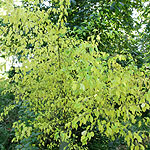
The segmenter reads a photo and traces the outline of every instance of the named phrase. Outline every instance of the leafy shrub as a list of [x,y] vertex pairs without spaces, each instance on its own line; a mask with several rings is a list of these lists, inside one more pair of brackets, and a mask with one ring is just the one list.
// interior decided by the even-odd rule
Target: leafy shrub
[[[7,115],[8,111],[12,109],[17,105],[22,108],[20,113],[25,115],[19,115],[18,119],[13,125],[15,132],[15,137],[12,141],[21,143],[15,148],[22,149],[32,149],[36,148],[43,149],[58,149],[62,144],[66,142],[69,149],[87,149],[88,142],[97,134],[101,134],[114,140],[118,137],[123,137],[128,146],[132,149],[145,149],[142,144],[143,140],[149,132],[144,130],[131,130],[132,125],[137,124],[139,128],[143,122],[147,126],[149,123],[149,117],[138,120],[138,119],[149,107],[150,92],[149,87],[149,76],[146,76],[146,71],[139,69],[132,63],[123,68],[116,60],[126,61],[126,56],[120,55],[111,56],[106,53],[102,53],[98,52],[97,46],[94,41],[89,42],[66,37],[66,29],[64,25],[65,16],[67,12],[65,8],[69,1],[59,1],[60,9],[53,8],[50,10],[61,15],[60,16],[57,24],[55,26],[48,18],[48,12],[41,11],[37,8],[23,10],[20,8],[16,9],[16,12],[7,18],[13,25],[16,35],[14,38],[23,36],[23,39],[18,40],[16,45],[18,49],[17,52],[24,49],[24,58],[22,55],[22,66],[15,75],[13,79],[18,84],[13,84],[10,91],[15,92],[15,104],[8,107],[5,110],[0,116]],[[30,36],[25,36],[24,33],[19,31],[18,24],[22,18],[22,12],[26,17],[26,21],[22,20],[21,29],[28,27],[24,32]],[[34,45],[32,51],[27,51],[26,46],[30,43]],[[15,13],[19,15],[14,22],[13,18]],[[9,43],[10,41],[10,37],[6,36],[5,40]],[[42,46],[45,41],[46,46]],[[8,45],[13,49],[13,45]]]
[[[114,140],[117,136],[124,137],[127,142],[128,146],[135,147],[144,147],[138,143],[142,143],[142,138],[144,139],[146,131],[133,131],[129,128],[138,121],[139,127],[141,126],[141,120],[139,121],[135,118],[142,115],[142,112],[149,108],[147,102],[149,98],[149,92],[148,88],[149,80],[139,69],[132,64],[124,68],[115,61],[118,59],[125,59],[125,56],[119,56],[109,57],[109,55],[105,53],[101,53],[95,52],[93,46],[83,41],[78,47],[70,49],[69,47],[61,51],[61,62],[57,61],[57,56],[49,56],[50,60],[46,62],[45,51],[40,57],[40,64],[39,61],[39,54],[34,56],[30,63],[27,59],[22,68],[23,74],[31,69],[32,71],[24,76],[15,75],[15,80],[19,81],[15,88],[16,97],[21,94],[21,95],[17,100],[18,103],[20,98],[23,106],[27,107],[26,111],[32,112],[31,117],[27,117],[24,121],[22,116],[19,121],[14,123],[14,126],[16,134],[14,141],[23,140],[31,137],[35,131],[40,134],[37,137],[40,147],[46,147],[50,149],[62,141],[68,140],[70,144],[70,148],[81,147],[83,150],[88,141],[97,133],[104,134]],[[142,122],[147,123],[149,122],[149,118],[143,118]],[[90,48],[91,52],[87,53],[85,48]],[[81,145],[77,145],[78,141],[81,141]],[[144,83],[145,88],[142,87]],[[68,39],[62,39],[66,41]]]

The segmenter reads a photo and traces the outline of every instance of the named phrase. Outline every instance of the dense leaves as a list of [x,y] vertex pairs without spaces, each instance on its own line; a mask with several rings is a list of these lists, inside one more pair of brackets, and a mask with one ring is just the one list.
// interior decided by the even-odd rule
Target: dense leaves
[[[143,112],[149,110],[150,90],[149,70],[147,68],[147,64],[141,65],[139,69],[132,56],[133,48],[137,48],[132,33],[134,25],[134,21],[132,17],[132,9],[135,8],[141,9],[142,5],[141,1],[132,2],[130,1],[113,2],[99,1],[75,1],[71,0],[71,5],[68,0],[54,0],[51,6],[44,10],[39,1],[31,1],[24,3],[24,7],[16,7],[11,14],[3,17],[4,26],[1,26],[1,40],[2,44],[1,48],[4,52],[8,52],[12,55],[20,56],[18,61],[22,62],[22,67],[15,69],[15,74],[13,77],[14,83],[10,89],[15,95],[15,102],[5,108],[4,113],[1,113],[1,121],[6,114],[18,105],[21,109],[18,113],[18,119],[13,125],[15,136],[12,142],[18,142],[17,149],[22,149],[23,147],[27,149],[59,149],[63,144],[72,149],[87,149],[89,142],[97,135],[102,135],[113,140],[119,137],[124,139],[130,149],[144,149],[144,140],[149,135],[149,131],[141,129],[142,124],[148,127],[150,122],[149,117],[143,117]],[[134,124],[138,124],[138,128],[133,130]],[[53,13],[55,19],[50,19]]]

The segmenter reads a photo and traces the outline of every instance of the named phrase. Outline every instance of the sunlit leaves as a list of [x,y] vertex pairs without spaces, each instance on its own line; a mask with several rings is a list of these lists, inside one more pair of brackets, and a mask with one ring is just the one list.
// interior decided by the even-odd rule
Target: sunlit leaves
[[[141,116],[141,112],[145,112],[149,107],[148,101],[150,96],[149,87],[149,76],[146,76],[144,71],[142,71],[136,67],[134,63],[132,63],[126,67],[121,65],[120,61],[125,61],[132,56],[105,53],[103,52],[99,52],[98,45],[95,40],[99,41],[102,39],[100,34],[91,36],[88,41],[78,40],[72,37],[66,37],[67,29],[64,25],[65,19],[67,15],[67,8],[69,4],[69,1],[57,1],[59,6],[48,11],[42,11],[35,6],[32,11],[28,9],[17,8],[12,16],[6,16],[9,18],[4,21],[12,24],[9,29],[6,27],[2,28],[5,34],[7,33],[3,39],[6,43],[2,47],[3,49],[7,47],[6,52],[10,51],[16,55],[21,54],[22,67],[17,70],[17,74],[13,77],[16,84],[13,85],[12,92],[14,92],[16,96],[16,102],[21,102],[21,105],[26,106],[28,110],[36,114],[33,120],[22,121],[20,117],[14,125],[16,136],[14,140],[18,141],[30,136],[34,130],[42,133],[37,136],[39,147],[46,146],[46,140],[48,139],[51,147],[61,141],[70,141],[73,145],[75,139],[79,138],[82,144],[85,145],[95,136],[95,132],[99,134],[100,133],[105,135],[113,140],[118,133],[122,138],[123,136],[129,147],[138,149],[137,143],[142,143],[142,138],[138,132],[134,133],[130,131],[131,124],[135,124],[137,121],[137,117]],[[48,18],[50,11],[59,15],[58,22],[55,24]],[[119,36],[117,30],[115,33],[111,30],[106,35],[114,40],[115,35]],[[7,108],[2,115],[7,115],[9,110]],[[144,118],[145,124],[148,125],[149,119]],[[74,136],[78,130],[80,132],[78,137]],[[102,26],[108,24],[107,20],[103,22]],[[24,22],[22,14],[26,16]],[[141,126],[140,121],[137,125]],[[93,30],[96,34],[97,30]]]
[[[97,126],[99,132],[104,134],[114,140],[115,134],[119,133],[123,135],[129,147],[133,144],[132,139],[135,139],[140,142],[142,140],[140,136],[131,132],[125,133],[124,131],[131,123],[135,124],[136,120],[135,116],[149,108],[144,99],[140,100],[140,94],[146,91],[142,91],[142,86],[140,85],[146,77],[141,78],[142,75],[137,68],[134,74],[130,70],[131,66],[124,68],[117,63],[118,56],[112,57],[107,60],[108,55],[105,53],[100,54],[94,53],[90,55],[86,51],[86,47],[90,46],[83,43],[78,49],[72,49],[71,53],[61,49],[61,58],[63,63],[61,65],[62,69],[59,69],[57,65],[57,55],[48,56],[50,60],[45,61],[44,57],[47,52],[46,50],[40,51],[36,51],[36,56],[31,63],[28,61],[24,62],[23,71],[26,72],[33,68],[33,73],[25,74],[19,86],[24,85],[22,90],[18,85],[18,90],[25,95],[28,95],[28,100],[32,106],[30,109],[40,114],[33,124],[36,124],[35,128],[39,129],[45,133],[51,134],[52,137],[57,141],[61,138],[67,141],[67,136],[59,136],[57,132],[54,133],[56,124],[57,123],[63,131],[65,130],[66,134],[72,134],[72,129],[78,130],[83,124],[86,130],[82,131],[81,141],[83,145],[86,145],[89,140],[94,136],[94,126]],[[32,94],[27,94],[25,91],[31,87]],[[53,50],[54,48],[50,43],[49,45]],[[65,57],[69,54],[70,59]],[[125,58],[123,56],[118,58],[120,59]],[[140,107],[139,102],[143,102]],[[125,126],[121,123],[123,122],[127,125]],[[148,91],[145,97],[150,93]],[[93,56],[97,58],[93,60]],[[139,128],[141,125],[139,121]],[[90,126],[86,125],[90,123]],[[67,49],[69,49],[69,45]]]

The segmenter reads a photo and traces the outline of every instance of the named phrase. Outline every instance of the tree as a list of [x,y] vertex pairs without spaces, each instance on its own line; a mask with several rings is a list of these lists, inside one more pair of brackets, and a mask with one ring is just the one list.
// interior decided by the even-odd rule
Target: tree
[[[143,10],[143,4],[141,0],[135,1],[108,1],[90,0],[86,1],[70,0],[70,7],[67,9],[68,13],[66,26],[69,27],[66,35],[75,37],[84,40],[90,41],[94,39],[97,43],[99,51],[107,52],[113,55],[116,53],[127,54],[131,54],[134,59],[138,59],[137,66],[142,66],[139,64],[142,64],[141,59],[136,55],[143,55],[139,53],[137,44],[137,40],[135,40],[135,36],[134,32],[138,31],[141,26],[138,22],[133,19],[132,15],[134,9],[141,11]],[[56,9],[60,6],[58,1],[49,1],[49,7],[44,4],[45,1],[38,1],[35,5],[41,10],[47,11],[52,8]],[[23,5],[21,6],[26,9],[26,8],[31,10],[35,7],[33,1],[22,1]],[[51,20],[56,25],[59,15],[55,12],[50,11],[48,19]],[[34,48],[34,43],[29,43],[25,48],[30,50]],[[33,37],[37,35],[33,32],[34,26],[28,31]],[[20,59],[24,51],[20,51],[17,55],[18,59]],[[19,28],[23,32],[22,36],[26,36],[24,29]],[[48,44],[43,40],[43,46],[46,46]],[[127,61],[124,65],[130,64]],[[14,53],[15,49],[13,49],[11,53]],[[13,44],[14,41],[9,41]],[[10,27],[7,27],[9,31]],[[130,60],[130,62],[132,61],[134,60]]]
[[149,24],[150,26],[149,17],[150,19],[149,12],[149,8],[150,4],[147,4],[143,9],[142,13],[141,14],[142,18],[141,20],[142,24],[144,27],[143,26],[143,31],[138,34],[140,35],[139,38],[140,36],[139,40],[139,44],[140,50],[143,54],[142,60],[143,58],[144,63],[148,63],[147,65],[149,64],[150,60],[149,53],[149,38],[150,40],[149,31],[150,31]]
[[[62,142],[67,142],[70,149],[86,149],[88,143],[97,133],[105,135],[113,140],[117,137],[123,137],[127,144],[132,149],[144,149],[142,142],[148,132],[141,129],[141,124],[149,125],[149,118],[142,118],[142,112],[149,108],[149,100],[150,96],[148,71],[144,68],[137,68],[134,62],[124,66],[120,65],[120,61],[126,61],[127,56],[122,54],[113,55],[109,52],[102,52],[98,43],[97,35],[89,40],[85,38],[81,39],[78,37],[69,37],[66,19],[68,14],[70,2],[66,0],[55,0],[53,5],[47,11],[39,7],[39,1],[35,1],[31,10],[31,5],[25,7],[17,7],[11,15],[5,16],[3,21],[7,26],[2,27],[3,41],[2,49],[15,54],[22,53],[20,60],[23,66],[18,70],[14,77],[15,83],[10,91],[15,93],[15,103],[7,107],[1,115],[1,119],[12,109],[19,105],[23,112],[13,126],[16,135],[13,141],[21,143],[18,147],[18,149],[23,147],[32,149],[36,147],[43,149],[58,149]],[[51,21],[48,16],[53,13],[59,16],[57,22]],[[138,128],[134,131],[131,126],[138,122]],[[116,37],[112,35],[112,44]],[[28,48],[28,44],[32,44],[32,48]],[[108,6],[106,2],[104,9]],[[110,25],[108,19],[108,26]],[[118,38],[120,39],[120,33]]]

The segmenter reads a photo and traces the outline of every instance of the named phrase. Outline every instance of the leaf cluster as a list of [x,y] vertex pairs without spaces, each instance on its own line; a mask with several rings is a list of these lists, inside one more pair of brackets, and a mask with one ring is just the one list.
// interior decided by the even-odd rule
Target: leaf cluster
[[[97,134],[104,135],[108,138],[114,140],[118,137],[123,137],[128,146],[133,150],[144,149],[143,140],[149,135],[149,131],[145,130],[140,130],[141,123],[148,127],[150,122],[149,117],[142,117],[142,113],[149,109],[150,89],[149,70],[144,67],[138,68],[133,61],[130,63],[126,62],[129,58],[133,59],[130,54],[126,55],[107,51],[113,43],[119,44],[118,40],[122,39],[121,31],[117,32],[118,27],[116,22],[110,23],[114,18],[117,18],[125,31],[123,18],[115,17],[120,12],[124,13],[128,8],[125,4],[116,2],[111,4],[104,3],[97,14],[94,10],[92,15],[99,15],[103,17],[100,21],[100,28],[96,26],[95,33],[88,38],[77,38],[73,36],[68,36],[68,29],[65,25],[70,10],[69,6],[70,4],[68,0],[54,0],[53,6],[47,10],[42,9],[38,6],[39,1],[32,2],[34,7],[27,6],[15,8],[12,14],[4,17],[4,23],[9,26],[1,26],[2,41],[3,43],[1,47],[5,52],[9,52],[15,55],[21,54],[20,60],[23,66],[15,69],[16,74],[12,77],[15,82],[9,90],[15,94],[15,101],[13,105],[6,107],[1,115],[2,118],[7,115],[9,111],[18,106],[21,108],[19,113],[18,120],[13,125],[15,136],[12,141],[19,142],[17,149],[37,149],[38,146],[41,149],[57,149],[64,144],[71,149],[87,149],[87,145]],[[54,14],[58,14],[58,20],[56,23],[49,19],[49,15]],[[106,52],[98,43],[101,39],[106,48]],[[138,124],[139,129],[132,130],[133,125]],[[79,2],[73,5],[83,6],[83,2]],[[112,7],[116,8],[119,12],[115,11]],[[118,50],[118,45],[113,46]],[[104,34],[97,34],[97,31]],[[95,2],[92,3],[94,8]],[[124,8],[122,11],[118,9]],[[127,65],[121,63],[128,63]]]

